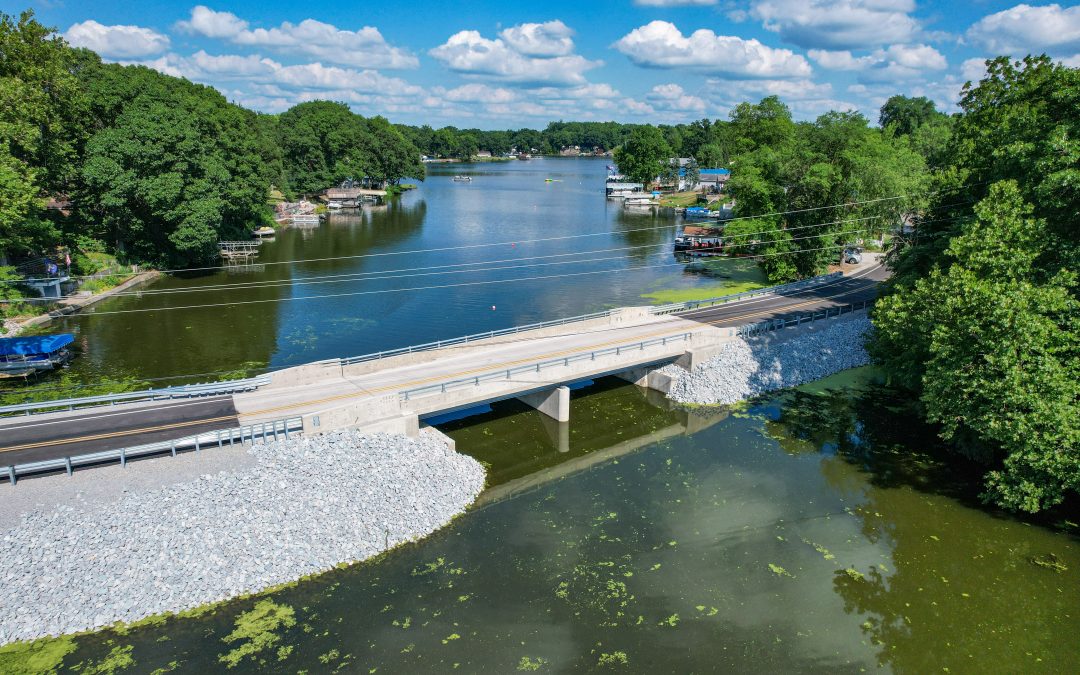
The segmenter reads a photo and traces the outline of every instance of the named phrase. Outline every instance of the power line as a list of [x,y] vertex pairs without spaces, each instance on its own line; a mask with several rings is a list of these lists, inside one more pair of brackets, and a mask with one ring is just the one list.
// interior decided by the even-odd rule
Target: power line
[[[421,249],[318,258],[281,261],[269,261],[258,264],[269,265],[296,264],[339,260],[368,258],[460,250],[465,250],[517,244],[539,243],[608,235],[667,229],[676,224],[618,231],[608,230],[601,232],[531,239]],[[735,217],[724,220],[725,224],[730,222],[804,213],[836,208],[842,208],[909,198],[954,192],[971,186],[960,186],[952,189],[878,198],[810,208]],[[228,265],[157,270],[162,273],[195,272],[228,269]],[[70,277],[68,278],[79,279],[91,278],[89,275]],[[11,281],[5,283],[24,283],[31,280]]]
[[[624,256],[612,256],[604,258],[595,258],[587,260],[575,260],[470,269],[398,274],[360,278],[330,278],[319,280],[290,282],[284,279],[279,282],[269,281],[262,285],[251,285],[234,288],[221,288],[203,287],[163,290],[152,295],[166,295],[180,293],[205,292],[227,290],[258,290],[266,288],[274,288],[333,283],[345,283],[357,281],[377,281],[391,279],[444,275],[449,274],[478,273],[573,264],[579,264],[583,262],[604,262],[625,260]],[[870,232],[869,227],[838,232],[830,232],[783,240],[785,243],[832,236],[841,236],[859,233]],[[146,295],[142,292],[115,293],[111,297],[124,297]],[[714,250],[721,248],[719,246],[697,249],[701,251]],[[669,245],[665,243],[634,248],[644,248]],[[0,302],[19,302],[0,300]],[[37,300],[52,300],[50,299],[33,299]]]
[[[668,246],[670,242],[623,247],[495,260],[366,272],[357,272],[286,279],[243,282],[174,289],[145,290],[115,293],[109,297],[140,297],[221,290],[250,290],[353,281],[366,281],[469,272],[483,272],[530,267],[622,260],[620,256],[528,265],[520,265],[520,261],[584,256],[610,252],[629,251]],[[759,235],[787,233],[810,228],[839,224],[851,224],[883,219],[885,216],[871,216],[863,218],[829,221],[782,229],[721,236],[714,238],[733,247],[755,242],[735,242]],[[836,236],[873,230],[869,228],[842,232],[828,232],[807,237],[795,237],[785,241],[798,241],[826,236]],[[24,298],[18,299],[0,300],[0,304],[15,304],[23,302],[56,302],[55,298]],[[971,216],[960,216],[949,218],[924,221],[924,223],[948,221],[966,218]],[[490,264],[515,263],[507,267],[476,267]],[[398,272],[422,272],[426,270],[446,270],[433,272],[413,274],[392,274]],[[700,251],[718,250],[721,245],[696,249]],[[455,267],[473,267],[477,269],[448,270]]]
[[[497,280],[478,281],[405,288],[376,290],[305,296],[213,303],[170,307],[146,308],[79,313],[72,314],[67,318],[82,318],[108,315],[225,307],[316,299],[329,299],[333,298],[453,288],[553,279],[601,274],[609,274],[633,271],[674,267],[683,267],[681,263],[647,265],[629,268],[613,269]],[[741,256],[733,259],[743,260],[768,258],[774,256],[798,254],[823,250],[835,250],[845,248],[847,244],[810,249],[802,249],[757,255]]]

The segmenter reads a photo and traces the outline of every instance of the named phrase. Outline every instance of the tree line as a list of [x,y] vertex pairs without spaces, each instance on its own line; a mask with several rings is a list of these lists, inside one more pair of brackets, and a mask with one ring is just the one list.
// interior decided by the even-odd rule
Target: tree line
[[[0,263],[47,253],[61,244],[73,250],[108,250],[131,262],[183,266],[212,259],[218,240],[242,238],[271,219],[268,197],[273,186],[289,197],[321,190],[348,178],[367,179],[379,185],[395,184],[405,177],[423,179],[420,151],[384,118],[358,116],[344,104],[321,101],[301,104],[280,115],[263,115],[229,102],[216,90],[146,68],[103,63],[92,51],[71,48],[52,30],[41,25],[27,11],[17,18],[0,14],[0,164]],[[46,209],[50,199],[63,209]]]
[[935,424],[957,453],[978,463],[985,472],[985,500],[1009,509],[1036,512],[1076,499],[1080,489],[1080,200],[1080,70],[1056,64],[1044,55],[1017,61],[1001,57],[987,63],[988,73],[981,82],[965,87],[949,139],[940,152],[928,186],[936,193],[888,258],[894,274],[873,313],[872,353],[895,383],[912,391],[925,418]]

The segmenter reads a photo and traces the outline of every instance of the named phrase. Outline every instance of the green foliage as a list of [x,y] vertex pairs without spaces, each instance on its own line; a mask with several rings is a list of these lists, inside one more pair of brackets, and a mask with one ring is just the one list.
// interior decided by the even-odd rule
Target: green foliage
[[35,250],[55,239],[56,231],[41,215],[47,193],[64,189],[72,175],[75,151],[82,134],[80,120],[82,105],[77,82],[71,73],[72,53],[53,31],[34,20],[32,12],[26,11],[17,19],[0,12],[0,99],[5,103],[0,108],[0,259],[6,253],[22,254]]
[[937,111],[934,102],[925,97],[917,97],[913,98],[900,95],[896,95],[888,99],[880,110],[879,124],[882,128],[893,127],[899,135],[911,135],[918,129],[935,118],[944,116]]
[[[890,259],[896,274],[875,313],[876,332],[869,348],[895,381],[917,392],[928,418],[941,424],[941,433],[960,452],[986,465],[986,498],[1006,508],[1034,512],[1053,506],[1080,489],[1080,308],[1076,275],[1080,258],[1080,115],[1080,71],[1054,64],[1048,57],[1028,57],[1017,63],[1003,57],[987,62],[987,78],[964,89],[961,114],[955,119],[935,182],[948,192],[939,197],[934,218],[916,223],[915,237],[909,237]],[[966,201],[978,202],[972,216]]]
[[922,208],[920,199],[891,199],[898,195],[918,195],[928,184],[925,162],[905,140],[869,127],[866,119],[857,113],[826,113],[811,124],[794,124],[782,103],[771,97],[758,104],[742,104],[734,110],[732,127],[739,136],[729,136],[730,143],[745,150],[733,160],[734,173],[726,189],[736,201],[735,217],[744,218],[780,213],[784,215],[735,221],[728,226],[729,233],[768,232],[757,240],[740,240],[736,252],[768,255],[760,263],[773,282],[783,282],[820,273],[837,260],[843,246],[876,233],[895,229],[903,215]]
[[654,127],[643,126],[635,129],[626,143],[615,152],[615,160],[620,172],[630,180],[648,185],[654,182],[665,170],[670,168],[671,149],[658,129]]
[[19,302],[31,295],[27,291],[14,282],[21,280],[22,276],[16,272],[14,267],[0,266],[0,319],[24,315],[33,311],[29,303]]
[[1062,269],[1048,279],[1037,263],[1044,255],[1046,223],[1031,216],[1031,206],[1024,203],[1016,182],[995,183],[988,197],[975,208],[976,219],[966,222],[946,250],[943,263],[909,289],[881,300],[875,314],[876,338],[871,347],[875,356],[901,384],[919,389],[928,420],[940,424],[942,436],[969,457],[999,467],[987,475],[987,497],[1008,508],[1034,512],[1061,502],[1066,493],[1080,488],[1080,310],[1076,273]]
[[354,113],[344,104],[325,101],[316,101],[296,105],[278,118],[277,129],[288,188],[295,193],[313,193],[336,185],[348,178],[359,180],[366,178],[381,186],[396,183],[405,177],[424,178],[424,169],[420,162],[420,152],[397,128],[381,117],[366,119]]
[[227,102],[217,91],[144,68],[99,64],[80,72],[91,98],[97,128],[86,144],[75,201],[81,221],[94,224],[94,235],[110,241],[136,259],[171,264],[188,264],[210,259],[220,239],[239,238],[267,219],[266,202],[270,182],[260,155],[256,135],[251,133],[256,115]]

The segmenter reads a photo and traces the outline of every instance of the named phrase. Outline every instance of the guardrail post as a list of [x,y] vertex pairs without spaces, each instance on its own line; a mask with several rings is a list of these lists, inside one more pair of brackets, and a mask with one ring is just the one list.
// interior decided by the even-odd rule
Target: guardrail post
[[70,457],[65,457],[65,465],[66,471],[69,476],[73,476],[73,468]]
[[261,433],[261,439],[264,444],[266,443],[266,424],[267,423],[263,422],[260,427]]
[[126,449],[121,447],[120,452],[121,465],[126,468],[126,460],[127,462],[126,453]]
[[171,444],[171,455],[172,457],[176,457],[176,453],[177,454],[175,441],[174,440]]
[[219,448],[223,448],[223,443],[220,430],[219,429],[216,433],[217,443]]
[[16,475],[14,466],[9,466],[8,471],[9,481],[11,485],[16,485]]

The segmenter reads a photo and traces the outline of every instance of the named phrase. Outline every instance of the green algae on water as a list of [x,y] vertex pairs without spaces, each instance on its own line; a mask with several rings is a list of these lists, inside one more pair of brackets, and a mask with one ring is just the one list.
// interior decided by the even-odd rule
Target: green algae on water
[[280,628],[290,628],[296,624],[293,607],[278,604],[269,599],[264,599],[256,604],[254,608],[237,617],[234,630],[222,639],[224,643],[231,644],[239,641],[240,644],[229,652],[219,656],[219,661],[226,664],[228,668],[234,667],[249,656],[253,657],[258,654],[277,645],[282,637],[275,632]]
[[65,657],[76,649],[74,636],[69,635],[56,638],[47,637],[29,642],[16,642],[0,647],[0,672],[10,675],[32,675],[57,672]]

